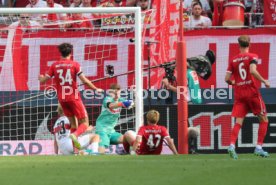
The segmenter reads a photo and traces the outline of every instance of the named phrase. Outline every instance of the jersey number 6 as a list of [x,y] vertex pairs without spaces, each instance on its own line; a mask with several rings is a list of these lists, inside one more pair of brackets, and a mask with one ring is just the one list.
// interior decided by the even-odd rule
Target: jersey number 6
[[240,63],[239,66],[239,73],[242,80],[245,80],[247,75],[247,73],[245,69],[242,67],[244,67],[244,63]]

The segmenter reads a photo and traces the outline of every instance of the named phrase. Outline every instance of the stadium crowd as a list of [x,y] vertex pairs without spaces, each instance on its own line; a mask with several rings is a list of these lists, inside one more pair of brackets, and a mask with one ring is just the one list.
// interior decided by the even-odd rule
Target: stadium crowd
[[[262,25],[264,24],[263,17],[263,0],[187,0],[183,1],[184,11],[185,24],[187,29],[196,28],[205,28],[213,26],[249,26]],[[124,7],[139,6],[143,11],[151,8],[152,4],[155,0],[44,0],[0,0],[0,7],[29,7],[33,8],[40,7],[51,7],[55,8],[66,7]],[[75,20],[73,15],[62,17],[56,16],[54,15],[46,17],[51,21],[58,19],[63,19]],[[237,15],[239,20],[227,22],[224,21],[225,11],[228,17],[232,14],[241,14]],[[90,19],[92,14],[84,14],[78,18],[85,19]],[[72,27],[80,27],[76,25]],[[92,27],[89,24],[88,27]]]

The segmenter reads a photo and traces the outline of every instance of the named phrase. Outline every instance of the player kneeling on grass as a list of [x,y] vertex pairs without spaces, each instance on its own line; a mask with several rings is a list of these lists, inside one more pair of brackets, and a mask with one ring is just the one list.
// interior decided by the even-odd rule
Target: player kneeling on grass
[[134,102],[130,100],[126,100],[120,97],[120,95],[121,89],[119,84],[112,84],[110,85],[109,94],[104,98],[103,102],[101,112],[99,116],[96,121],[96,134],[100,135],[99,152],[101,153],[105,153],[105,149],[109,147],[111,143],[112,144],[123,144],[126,151],[127,153],[130,145],[131,147],[135,139],[135,134],[131,131],[127,131],[123,136],[122,134],[115,131],[115,129],[114,129],[118,122],[122,108],[132,108]]
[[[55,123],[54,128],[54,134],[55,138],[54,143],[54,149],[56,154],[60,153],[64,155],[67,155],[74,154],[74,149],[72,141],[69,136],[70,136],[70,128],[71,128],[69,120],[64,114],[61,106],[59,104],[57,110],[60,117],[59,118]],[[97,134],[87,134],[79,137],[78,136],[78,140],[81,146],[81,149],[91,148],[90,153],[98,153],[98,149],[99,137]],[[88,130],[91,129],[92,131],[92,129],[91,125]]]
[[161,126],[157,125],[159,120],[160,116],[159,112],[155,110],[151,110],[147,113],[146,117],[147,119],[147,125],[141,127],[138,132],[136,139],[133,146],[133,150],[135,150],[137,154],[142,155],[157,155],[161,154],[162,150],[163,143],[164,139],[167,143],[169,147],[174,154],[178,154],[175,146],[172,139],[170,137],[167,130],[164,126]]

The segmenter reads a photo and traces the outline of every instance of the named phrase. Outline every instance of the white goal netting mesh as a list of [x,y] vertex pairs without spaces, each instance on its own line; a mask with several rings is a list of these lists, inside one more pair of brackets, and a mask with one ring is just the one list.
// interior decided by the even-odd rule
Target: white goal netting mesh
[[[53,86],[53,81],[51,80],[44,85],[39,83],[38,78],[38,74],[45,74],[51,64],[60,58],[57,46],[63,42],[67,42],[73,44],[73,59],[79,62],[84,73],[95,85],[107,91],[111,83],[119,83],[123,90],[128,90],[135,85],[135,47],[134,43],[130,42],[135,36],[134,18],[135,14],[110,14],[106,13],[98,14],[77,13],[49,14],[24,14],[2,15],[0,21],[0,102],[0,149],[0,155],[50,154],[53,154],[53,135],[52,130],[54,122],[58,118],[56,110],[57,104],[57,99],[54,92],[50,92]],[[81,90],[82,97],[88,111],[90,124],[94,125],[97,118],[100,113],[103,96],[98,96],[92,93],[85,94],[86,87],[79,83],[79,90]],[[116,130],[123,133],[127,130],[135,130],[135,109],[130,110],[122,110],[120,119]],[[133,94],[129,93],[123,93],[128,98],[133,98]]]

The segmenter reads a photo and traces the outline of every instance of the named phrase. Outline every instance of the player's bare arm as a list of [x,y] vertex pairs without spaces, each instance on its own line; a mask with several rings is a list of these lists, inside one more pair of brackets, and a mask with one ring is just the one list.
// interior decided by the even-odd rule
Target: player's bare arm
[[170,84],[167,78],[164,78],[162,81],[163,85],[169,90],[174,91],[172,92],[177,92],[177,88]]
[[269,88],[270,86],[270,85],[269,81],[264,79],[259,73],[257,70],[257,65],[255,63],[251,63],[253,64],[250,64],[250,73],[258,80],[265,84],[266,88]]
[[225,82],[229,84],[230,85],[234,85],[235,83],[235,81],[231,80],[230,81],[231,75],[231,73],[230,72],[226,72],[225,78]]
[[49,76],[45,75],[40,75],[39,74],[38,79],[41,83],[43,83],[47,82],[50,78]]
[[140,146],[140,144],[142,141],[142,137],[140,136],[136,136],[136,139],[133,145],[133,149],[134,151],[138,151]]
[[95,130],[95,127],[91,125],[87,128],[86,132],[91,132]]
[[169,147],[174,154],[177,155],[178,153],[172,139],[170,137],[166,137],[164,138],[167,142]]
[[89,88],[90,88],[97,91],[98,92],[103,92],[103,90],[99,88],[96,87],[90,80],[86,78],[84,74],[80,74],[79,77],[82,82],[83,83],[89,86]]

